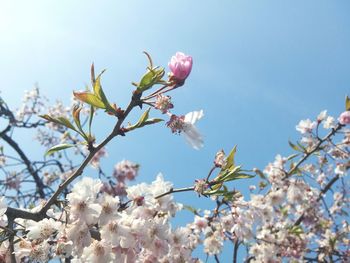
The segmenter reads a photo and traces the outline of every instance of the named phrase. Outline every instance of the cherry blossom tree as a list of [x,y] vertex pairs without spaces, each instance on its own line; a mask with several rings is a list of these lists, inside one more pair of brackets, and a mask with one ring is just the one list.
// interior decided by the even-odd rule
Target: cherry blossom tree
[[[131,184],[139,172],[139,164],[125,159],[116,164],[110,176],[100,164],[100,159],[107,156],[106,146],[109,142],[134,131],[164,122],[171,133],[183,135],[187,143],[195,149],[200,149],[204,143],[201,134],[195,125],[204,115],[202,109],[178,116],[173,113],[175,107],[169,94],[184,86],[192,68],[193,58],[179,51],[171,58],[168,66],[170,71],[167,75],[165,68],[154,65],[151,56],[145,52],[148,62],[146,72],[135,85],[128,106],[123,108],[113,102],[103,91],[101,81],[104,71],[96,76],[94,66],[91,66],[91,86],[83,91],[74,91],[71,106],[64,106],[61,102],[51,103],[36,88],[26,93],[21,108],[14,110],[9,108],[5,99],[0,99],[0,117],[6,125],[0,130],[0,168],[1,172],[0,219],[0,262],[47,262],[51,260],[66,262],[204,262],[210,259],[218,262],[225,243],[232,243],[232,262],[350,262],[350,230],[349,219],[350,201],[348,171],[350,167],[350,131],[347,127],[350,123],[350,98],[346,98],[345,111],[335,118],[322,111],[314,120],[308,119],[300,121],[296,128],[300,135],[299,141],[289,143],[294,153],[288,156],[279,155],[263,169],[245,170],[235,162],[236,146],[226,154],[223,149],[213,154],[212,166],[207,175],[199,175],[195,182],[188,182],[188,187],[178,188],[158,175],[152,183]],[[12,133],[16,130],[35,131],[37,142],[48,149],[43,159],[34,160],[15,139]],[[211,200],[216,207],[210,210],[203,207],[187,207],[177,202],[174,193],[189,192]],[[106,138],[98,142],[93,132],[94,118],[115,118],[115,124]],[[260,180],[258,184],[250,186],[251,196],[244,196],[238,187],[233,188],[231,181],[248,179],[255,176]],[[172,227],[172,220],[182,208],[193,212],[193,220],[180,227]],[[137,123],[128,123],[129,113],[139,108],[143,111]],[[98,170],[98,176],[93,178],[86,176],[84,172],[89,165]],[[195,258],[192,252],[197,249],[203,249],[203,258]],[[158,114],[161,118],[149,116]],[[239,258],[239,252],[245,256]]]

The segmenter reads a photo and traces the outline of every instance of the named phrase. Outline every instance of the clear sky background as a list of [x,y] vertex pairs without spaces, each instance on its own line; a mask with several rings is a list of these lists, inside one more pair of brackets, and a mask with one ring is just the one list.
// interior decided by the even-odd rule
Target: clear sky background
[[[175,187],[190,186],[196,178],[204,178],[212,165],[214,154],[222,148],[228,152],[234,145],[238,145],[237,161],[249,169],[256,167],[263,169],[267,163],[273,160],[276,154],[289,155],[288,139],[298,138],[295,126],[300,119],[315,118],[321,110],[328,109],[329,113],[337,116],[344,108],[344,96],[350,93],[350,1],[331,1],[318,0],[302,1],[223,1],[184,0],[170,1],[77,1],[10,1],[0,0],[0,53],[1,95],[13,108],[19,105],[24,90],[32,88],[37,82],[44,94],[52,100],[60,99],[69,104],[72,91],[82,89],[89,81],[89,67],[93,61],[97,70],[108,68],[101,82],[108,97],[119,105],[127,106],[132,88],[131,81],[138,81],[145,69],[146,60],[141,51],[146,50],[151,54],[156,64],[166,67],[169,59],[177,50],[193,56],[194,62],[192,73],[182,88],[173,93],[174,113],[185,114],[189,111],[203,109],[206,116],[197,124],[205,139],[205,147],[198,152],[187,145],[182,137],[174,135],[162,124],[136,131],[123,138],[118,138],[107,147],[109,158],[102,162],[107,171],[112,171],[113,164],[125,158],[142,164],[138,181],[152,181],[158,172],[162,172],[167,180],[174,182]],[[198,199],[193,192],[175,196],[180,202],[205,207],[209,203],[203,198]],[[112,118],[99,115],[99,125],[95,125],[96,137],[101,138],[109,132],[107,127],[112,125]],[[246,193],[250,182],[237,181],[236,187]],[[28,151],[33,150],[33,142],[19,137]],[[183,212],[178,223],[184,223],[192,217]],[[222,259],[231,255],[228,247]],[[137,118],[140,112],[131,117]]]

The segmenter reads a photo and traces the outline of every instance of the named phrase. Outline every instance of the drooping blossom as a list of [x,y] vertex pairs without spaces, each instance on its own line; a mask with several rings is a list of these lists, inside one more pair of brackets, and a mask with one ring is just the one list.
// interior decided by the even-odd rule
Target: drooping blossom
[[183,116],[171,115],[170,119],[167,123],[167,125],[171,130],[173,133],[184,134],[184,136],[186,140],[193,148],[198,150],[200,148],[204,146],[203,138],[194,124],[204,116],[203,111],[204,110],[199,110],[201,111],[196,111],[190,112]]
[[176,81],[182,82],[188,77],[191,71],[193,62],[192,57],[185,54],[181,52],[177,52],[171,59],[168,65],[171,71],[172,77],[174,77]]

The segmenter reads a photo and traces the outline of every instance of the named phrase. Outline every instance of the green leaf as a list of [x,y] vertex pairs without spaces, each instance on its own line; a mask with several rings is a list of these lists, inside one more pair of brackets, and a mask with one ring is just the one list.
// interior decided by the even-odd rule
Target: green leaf
[[347,95],[346,98],[345,107],[346,111],[350,111],[350,99]]
[[293,154],[287,157],[287,161],[289,161],[293,159],[298,156],[300,155],[297,153],[295,154]]
[[183,207],[184,209],[189,211],[196,215],[198,215],[198,213],[197,209],[191,206],[187,205],[183,205]]
[[152,108],[148,108],[141,116],[136,124],[132,125],[127,127],[127,131],[129,131],[149,125],[161,122],[164,119],[156,118],[148,119],[150,110]]
[[260,181],[259,183],[259,187],[261,190],[264,189],[267,185],[267,183],[263,181]]
[[73,125],[67,118],[63,117],[58,117],[57,119],[60,123],[68,128],[73,129],[71,130],[77,131],[75,127]]
[[147,71],[143,76],[139,84],[138,90],[143,91],[144,91],[150,88],[152,85],[155,74],[154,71]]
[[228,169],[233,166],[234,166],[234,157],[237,149],[237,145],[236,147],[235,145],[229,154],[226,160],[226,165],[221,169],[224,170]]
[[297,142],[298,146],[302,149],[302,152],[307,152],[307,150],[304,145],[303,145],[299,142]]
[[138,88],[137,89],[141,92],[145,91],[149,89],[154,85],[160,83],[162,83],[162,80],[161,80],[165,73],[164,68],[154,68],[150,69],[150,67],[148,70],[143,76],[139,84],[137,84]]
[[229,181],[231,180],[226,180],[229,178],[233,176],[234,174],[239,172],[240,170],[240,166],[236,166],[236,167],[231,166],[230,168],[223,171],[219,173],[219,176],[217,177],[217,181],[223,181],[221,182]]
[[304,233],[304,232],[303,228],[299,225],[297,226],[292,226],[289,231],[291,233],[299,236],[300,235]]
[[289,213],[288,207],[282,207],[281,206],[280,211],[284,217],[288,216],[288,211]]
[[203,195],[210,195],[214,194],[220,190],[222,188],[223,184],[223,183],[217,180],[218,183],[211,185],[209,189],[203,193],[205,194]]
[[106,109],[106,107],[103,101],[100,99],[94,94],[87,92],[73,92],[74,96],[79,100],[93,106],[97,108]]
[[164,121],[163,119],[157,118],[152,118],[154,119],[149,119],[144,122],[143,125],[143,126],[157,123]]
[[44,115],[39,115],[39,117],[43,118],[50,122],[54,122],[55,123],[66,127],[75,131],[79,133],[79,132],[67,118],[63,117],[59,117],[55,118],[50,116],[46,114]]
[[291,148],[295,150],[296,151],[301,151],[301,150],[298,146],[294,144],[290,141],[288,141],[289,144]]
[[235,190],[233,191],[228,191],[224,194],[223,195],[224,199],[226,199],[228,201],[233,201],[243,196],[242,195],[240,192],[239,192]]
[[232,180],[243,179],[252,178],[255,176],[253,175],[242,173],[236,173],[232,178]]
[[152,108],[148,108],[141,116],[137,123],[138,126],[142,124],[148,119],[150,110]]
[[82,109],[82,107],[80,107],[77,105],[76,104],[73,108],[72,115],[75,123],[78,129],[83,133],[83,131],[80,120],[80,113]]
[[56,145],[52,147],[47,151],[45,155],[48,156],[46,155],[50,155],[54,153],[55,152],[63,150],[69,148],[73,147],[76,145],[68,144],[59,144],[57,145]]
[[43,114],[45,115],[40,115],[38,116],[48,121],[60,124],[56,119],[52,117],[47,114]]
[[97,77],[94,81],[93,84],[93,88],[94,94],[100,98],[101,99],[102,99],[101,92],[103,93],[103,91],[101,91],[102,87],[101,86],[101,78],[102,74],[107,70],[104,69]]
[[77,105],[75,106],[74,107],[72,113],[73,118],[76,125],[79,131],[78,131],[81,136],[86,140],[88,140],[88,138],[82,128],[80,120],[80,112],[82,109],[82,107],[80,107]]
[[133,125],[128,127],[128,131],[134,130],[134,129],[142,127],[147,120],[148,120],[149,114],[151,108],[148,108],[141,116],[136,124]]
[[98,76],[94,83],[93,89],[94,91],[94,95],[98,97],[97,98],[101,100],[105,107],[105,109],[111,112],[115,112],[114,108],[112,108],[102,88],[101,83],[101,76],[105,71],[104,69]]

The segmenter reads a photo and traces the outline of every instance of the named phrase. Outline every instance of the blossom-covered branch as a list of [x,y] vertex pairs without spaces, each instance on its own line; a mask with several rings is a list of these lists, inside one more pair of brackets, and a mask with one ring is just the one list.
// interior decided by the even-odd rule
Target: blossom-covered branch
[[[155,65],[150,55],[144,52],[148,61],[145,74],[134,85],[129,104],[124,108],[113,102],[116,98],[106,95],[102,87],[102,77],[105,71],[95,75],[95,66],[91,66],[91,86],[86,90],[73,92],[73,104],[67,108],[62,102],[51,103],[39,94],[38,88],[25,94],[24,103],[18,110],[10,110],[3,100],[0,104],[0,117],[8,122],[0,135],[5,144],[0,146],[0,235],[0,262],[47,262],[52,259],[75,263],[90,262],[203,262],[193,255],[196,250],[203,249],[204,259],[209,257],[219,263],[224,244],[228,242],[232,244],[232,262],[240,262],[243,257],[246,262],[346,262],[350,260],[350,226],[348,222],[350,212],[349,183],[348,177],[350,149],[350,99],[346,98],[345,111],[336,119],[323,110],[314,121],[308,119],[300,121],[296,128],[302,136],[297,142],[288,142],[294,152],[286,158],[279,155],[263,169],[246,170],[234,160],[238,150],[236,146],[227,153],[220,149],[208,163],[209,170],[206,175],[199,175],[194,182],[184,182],[188,187],[176,188],[159,173],[152,183],[131,184],[139,173],[139,164],[124,159],[116,164],[110,175],[99,160],[108,156],[107,145],[117,137],[127,136],[137,129],[143,129],[162,122],[167,117],[165,126],[174,134],[183,134],[189,145],[198,151],[204,144],[203,138],[195,124],[205,115],[202,110],[178,115],[169,94],[179,88],[184,88],[193,66],[193,58],[179,51],[172,57],[168,65],[170,71],[166,76],[165,68]],[[12,131],[21,128],[37,130],[36,139],[46,152],[41,160],[29,155]],[[193,207],[175,202],[173,193],[194,192],[195,197],[207,198],[213,201],[211,206],[198,205]],[[115,123],[108,135],[98,143],[93,128],[98,117],[114,118]],[[185,209],[194,214],[194,220],[176,228],[171,224],[174,217],[182,215],[177,212]],[[142,110],[139,119],[132,124],[128,118],[131,111],[135,111],[138,107]],[[251,179],[250,196],[245,193],[245,184],[235,184],[236,180]],[[89,165],[96,171],[95,177],[88,177],[83,173]]]

